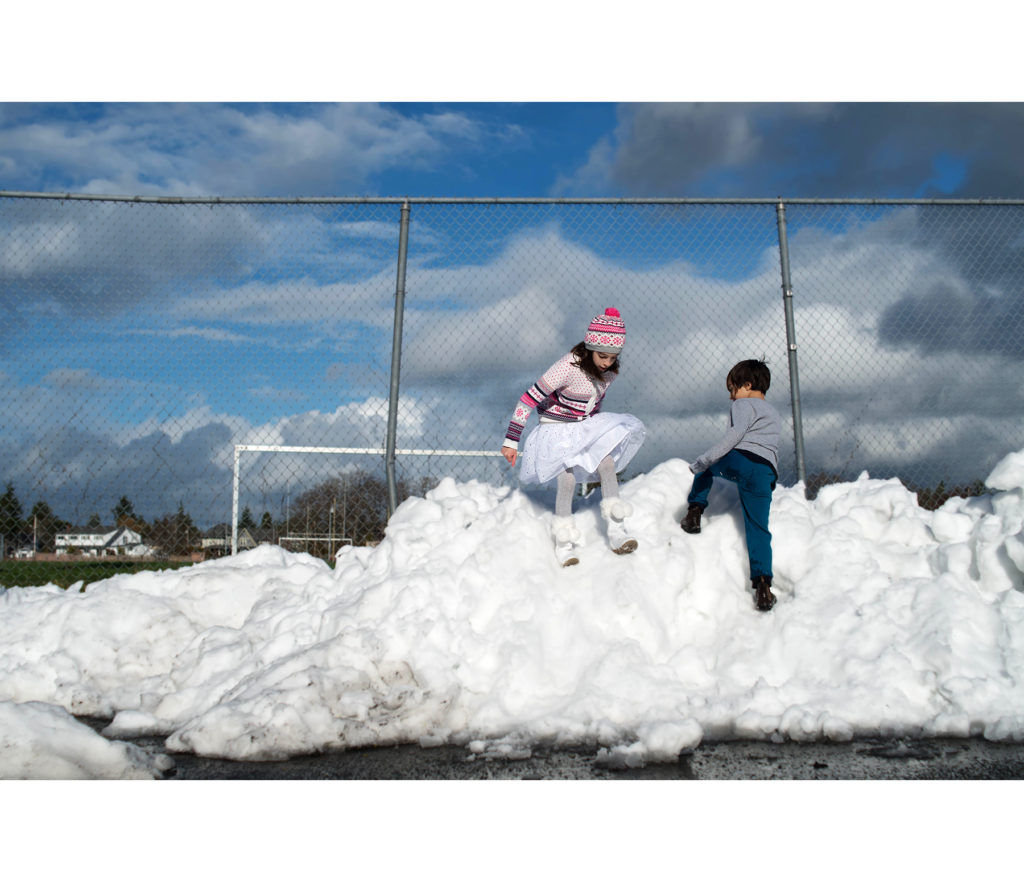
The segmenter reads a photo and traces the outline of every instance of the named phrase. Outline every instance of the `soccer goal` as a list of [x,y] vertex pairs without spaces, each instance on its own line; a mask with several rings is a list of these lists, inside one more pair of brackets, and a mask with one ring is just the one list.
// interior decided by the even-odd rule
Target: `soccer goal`
[[[244,453],[278,453],[357,456],[386,456],[388,452],[384,447],[373,448],[276,445],[234,444],[231,529],[231,555],[238,554],[238,534],[241,460]],[[397,456],[420,456],[429,457],[446,456],[469,457],[501,457],[501,451],[425,449],[396,449],[393,453]]]

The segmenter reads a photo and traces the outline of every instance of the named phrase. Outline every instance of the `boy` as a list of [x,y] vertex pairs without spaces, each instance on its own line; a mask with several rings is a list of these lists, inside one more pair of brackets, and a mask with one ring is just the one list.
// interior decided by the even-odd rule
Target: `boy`
[[732,403],[730,414],[730,428],[723,439],[691,463],[690,470],[695,476],[688,498],[689,508],[680,526],[688,533],[700,533],[702,516],[715,475],[737,483],[742,508],[750,571],[757,609],[768,612],[777,600],[770,589],[772,582],[772,556],[769,517],[772,493],[777,483],[778,449],[781,426],[780,414],[764,400],[770,384],[770,371],[763,360],[748,360],[737,363],[728,373],[726,383]]

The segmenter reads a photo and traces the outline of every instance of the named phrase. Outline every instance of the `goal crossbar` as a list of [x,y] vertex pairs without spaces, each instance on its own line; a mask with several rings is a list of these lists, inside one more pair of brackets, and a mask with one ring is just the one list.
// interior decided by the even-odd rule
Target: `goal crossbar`
[[[359,455],[375,455],[384,456],[387,452],[384,447],[372,448],[277,445],[239,444],[234,447],[232,506],[232,530],[231,553],[236,556],[238,544],[238,516],[240,481],[240,457],[243,452],[311,453],[318,454]],[[394,450],[395,455],[414,456],[464,456],[487,457],[502,456],[499,451],[426,449],[407,448]]]

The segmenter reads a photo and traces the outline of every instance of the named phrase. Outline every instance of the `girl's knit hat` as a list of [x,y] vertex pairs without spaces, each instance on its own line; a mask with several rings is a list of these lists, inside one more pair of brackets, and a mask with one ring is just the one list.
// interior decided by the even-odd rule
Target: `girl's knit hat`
[[586,349],[603,353],[618,354],[624,346],[625,334],[625,326],[619,312],[616,308],[607,308],[604,314],[595,317],[588,326],[584,341]]

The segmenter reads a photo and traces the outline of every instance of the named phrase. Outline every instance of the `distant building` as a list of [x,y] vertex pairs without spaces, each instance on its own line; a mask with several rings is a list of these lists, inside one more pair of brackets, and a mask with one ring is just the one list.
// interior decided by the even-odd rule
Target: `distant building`
[[71,527],[65,532],[56,534],[55,541],[57,556],[75,553],[90,556],[117,556],[121,555],[140,556],[152,553],[152,549],[145,545],[139,533],[127,527],[101,527],[96,530],[79,527]]
[[[210,558],[231,554],[231,525],[219,524],[202,535],[202,548],[206,557]],[[246,550],[254,548],[261,544],[273,544],[274,540],[273,530],[257,529],[252,530],[246,527],[239,527],[237,537],[237,546],[239,550]]]

